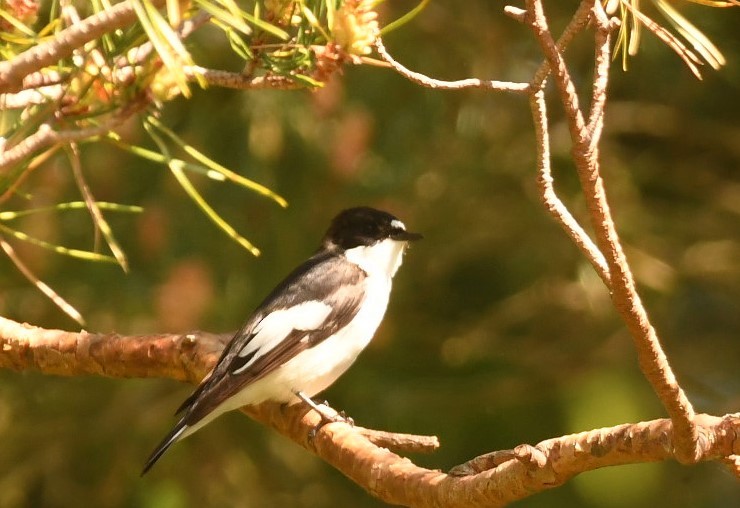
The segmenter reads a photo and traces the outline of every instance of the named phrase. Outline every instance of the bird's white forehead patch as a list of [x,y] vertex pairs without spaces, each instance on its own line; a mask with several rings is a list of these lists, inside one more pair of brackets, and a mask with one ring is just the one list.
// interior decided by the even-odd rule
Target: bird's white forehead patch
[[391,227],[400,229],[405,231],[407,229],[406,228],[405,224],[401,221],[397,219],[393,219],[391,223]]

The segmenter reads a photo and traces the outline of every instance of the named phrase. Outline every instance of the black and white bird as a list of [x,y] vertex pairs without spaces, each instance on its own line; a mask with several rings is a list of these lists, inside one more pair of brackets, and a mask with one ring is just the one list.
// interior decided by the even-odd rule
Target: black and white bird
[[315,407],[310,398],[330,386],[354,361],[371,340],[386,311],[393,277],[401,264],[408,242],[420,239],[422,235],[407,231],[405,225],[391,214],[368,207],[357,207],[342,211],[333,220],[317,252],[286,277],[265,299],[227,345],[215,367],[177,411],[182,417],[154,451],[145,464],[142,474],[146,473],[172,444],[196,431],[223,413],[248,405],[269,401],[292,404],[303,401]]

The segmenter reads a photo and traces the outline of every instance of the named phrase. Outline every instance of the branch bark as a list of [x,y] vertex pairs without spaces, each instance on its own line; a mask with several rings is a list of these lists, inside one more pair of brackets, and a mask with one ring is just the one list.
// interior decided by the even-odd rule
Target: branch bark
[[[46,42],[41,43],[29,49],[12,60],[0,62],[0,93],[19,92],[24,86],[24,79],[33,73],[53,64],[61,59],[71,56],[74,50],[112,30],[124,27],[134,22],[137,18],[131,0],[126,0],[83,20],[78,24],[68,27]],[[152,4],[157,7],[163,6],[166,0],[151,0]]]
[[478,89],[504,91],[520,93],[524,93],[528,91],[530,87],[527,83],[510,82],[490,80],[483,80],[476,78],[470,78],[452,81],[447,81],[431,78],[423,74],[412,71],[398,62],[387,52],[381,38],[378,38],[375,43],[376,48],[380,56],[397,72],[411,81],[428,88],[443,90],[457,90],[473,88]]
[[[613,304],[633,337],[640,367],[674,423],[676,431],[675,445],[678,461],[685,463],[695,462],[699,456],[699,434],[693,407],[674,374],[636,289],[635,281],[622,247],[610,209],[601,173],[598,147],[603,126],[611,55],[611,32],[620,25],[618,19],[608,17],[600,1],[582,0],[558,42],[553,39],[541,0],[526,0],[525,9],[509,6],[503,8],[506,14],[530,27],[546,58],[526,88],[519,84],[471,79],[455,81],[441,81],[409,70],[394,60],[379,40],[376,45],[380,56],[407,79],[426,87],[444,89],[480,88],[528,93],[534,122],[538,154],[538,184],[545,207],[589,260],[610,292]],[[549,139],[544,89],[548,75],[552,75],[565,115],[573,145],[571,151],[586,202],[595,238],[594,242],[556,194],[549,161]],[[564,59],[564,51],[575,35],[586,28],[590,22],[594,32],[594,70],[588,118],[584,116],[577,93]]]
[[[599,250],[604,253],[609,271],[612,302],[632,335],[641,369],[674,422],[677,435],[675,442],[679,461],[689,463],[696,461],[698,454],[698,430],[693,420],[695,415],[692,405],[677,381],[636,289],[634,278],[623,250],[611,213],[601,173],[597,147],[600,128],[589,129],[579,105],[579,99],[563,57],[550,32],[541,0],[526,0],[527,13],[526,18],[549,63],[554,81],[564,108],[573,146],[571,151],[586,202]],[[597,20],[596,37],[596,65],[593,91],[597,96],[593,98],[592,125],[598,126],[603,121],[601,111],[604,103],[608,78],[608,58],[610,54],[608,32],[611,28],[600,2],[587,0]]]
[[135,114],[141,111],[150,104],[150,99],[143,94],[127,103],[126,107],[120,109],[112,116],[99,125],[85,128],[65,130],[55,130],[50,123],[44,123],[32,134],[25,138],[15,145],[4,150],[0,148],[0,172],[5,171],[26,158],[39,151],[61,144],[68,144],[72,142],[80,141],[104,135],[117,129]]
[[[382,432],[354,427],[342,422],[324,425],[313,439],[309,439],[309,431],[319,423],[320,417],[306,406],[300,405],[284,408],[277,404],[267,403],[242,409],[251,417],[275,429],[333,466],[373,495],[388,503],[411,506],[480,507],[500,506],[561,484],[578,473],[611,465],[673,459],[674,429],[670,420],[657,420],[601,429],[550,439],[533,446],[522,444],[512,450],[488,453],[457,467],[449,474],[421,467],[386,448],[390,443],[400,450],[418,450],[420,442],[436,447],[435,438]],[[19,371],[33,369],[49,374],[74,376],[90,374],[111,377],[162,377],[197,383],[215,363],[227,336],[200,332],[178,335],[127,336],[43,329],[0,318],[0,367]],[[740,451],[740,413],[724,416],[698,415],[695,422],[699,431],[700,460],[721,460],[734,464]]]

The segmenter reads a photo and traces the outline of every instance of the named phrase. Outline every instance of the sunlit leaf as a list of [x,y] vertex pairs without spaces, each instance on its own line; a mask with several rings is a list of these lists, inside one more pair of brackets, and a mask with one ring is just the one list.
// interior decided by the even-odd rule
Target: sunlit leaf
[[726,63],[724,56],[710,40],[697,28],[665,0],[655,0],[655,5],[665,16],[668,20],[685,39],[691,43],[695,51],[701,55],[714,69],[718,69]]
[[[636,55],[639,48],[641,36],[641,30],[643,26],[649,30],[666,44],[683,59],[692,72],[701,80],[701,75],[697,65],[706,62],[716,70],[726,63],[724,57],[717,47],[692,23],[674,7],[674,3],[667,0],[651,0],[652,4],[658,9],[680,36],[684,38],[690,44],[701,59],[677,37],[645,14],[640,0],[602,0],[606,11],[610,14],[614,14],[619,6],[619,16],[622,21],[616,43],[618,50],[615,54],[622,53],[623,69],[627,68],[627,55]],[[725,7],[740,6],[740,2],[736,0],[723,1],[705,0],[686,0],[694,3],[710,7]]]
[[134,9],[142,26],[163,63],[170,73],[175,84],[185,97],[190,97],[190,92],[187,78],[182,65],[193,65],[192,61],[179,38],[167,22],[149,0],[131,0]]
[[100,231],[108,246],[124,272],[128,272],[128,261],[124,251],[117,240],[109,224],[102,213],[87,184],[83,177],[81,164],[79,158],[79,151],[77,145],[73,143],[66,148],[75,179],[97,231]]
[[166,0],[166,6],[167,18],[169,19],[171,27],[176,28],[181,23],[182,19],[182,14],[181,9],[180,0]]
[[254,245],[241,235],[211,207],[190,181],[183,170],[184,168],[180,162],[171,158],[169,151],[164,142],[155,131],[151,123],[145,121],[144,125],[145,129],[158,147],[161,153],[167,160],[167,166],[183,189],[194,202],[205,214],[211,220],[230,237],[246,249],[255,256],[260,256],[260,251]]
[[323,87],[324,83],[302,74],[296,74],[289,76],[294,80],[307,85],[318,88]]
[[630,4],[632,8],[630,14],[631,14],[630,27],[630,33],[628,47],[628,53],[633,56],[637,54],[641,37],[641,24],[636,13],[640,12],[640,0],[631,0]]
[[322,35],[327,41],[331,40],[328,34],[313,12],[303,3],[301,3],[301,10],[305,18],[312,27],[319,31]]
[[175,177],[182,187],[191,198],[201,209],[206,215],[210,219],[229,236],[236,241],[255,256],[260,256],[260,251],[254,245],[241,235],[211,207],[192,184],[180,167],[174,160],[169,165],[170,169]]
[[113,257],[90,251],[69,248],[62,246],[53,244],[31,236],[23,232],[12,229],[0,223],[0,230],[8,235],[20,240],[59,254],[89,261],[93,261],[111,263],[117,264],[117,260]]
[[[0,221],[11,221],[22,217],[40,213],[79,210],[87,209],[87,204],[83,201],[73,201],[71,202],[59,203],[51,206],[41,207],[31,209],[15,211],[0,211]],[[139,213],[143,212],[144,208],[140,206],[130,205],[125,205],[116,203],[97,201],[97,206],[102,210],[124,213]]]
[[248,35],[252,33],[252,29],[247,25],[243,18],[226,9],[215,5],[213,1],[205,0],[195,0],[199,7],[226,25],[243,33]]
[[640,11],[633,9],[629,2],[623,1],[622,5],[631,11],[635,18],[672,49],[684,62],[691,71],[698,79],[702,78],[698,65],[701,65],[701,60],[690,50],[673,34]]
[[70,304],[49,286],[38,278],[21,260],[15,252],[12,246],[0,236],[0,246],[17,268],[31,283],[65,313],[71,318],[81,325],[85,326],[85,321],[80,312]]
[[740,6],[740,2],[736,0],[725,1],[709,0],[685,0],[694,3],[710,7],[724,8],[729,7],[735,7]]
[[30,28],[21,21],[16,18],[9,13],[6,9],[2,8],[0,11],[0,17],[9,23],[18,30],[27,36],[35,39],[37,34]]
[[252,29],[246,24],[248,23],[283,40],[288,40],[290,37],[288,33],[281,29],[259,18],[240,9],[235,2],[228,0],[216,0],[221,7],[214,4],[212,0],[196,0],[196,2],[201,8],[226,24],[248,35],[252,33]]
[[281,207],[287,207],[287,201],[283,198],[266,187],[257,183],[238,174],[219,164],[188,144],[154,117],[150,117],[149,120],[155,127],[183,149],[189,155],[199,162],[218,174],[222,175],[226,179],[239,184],[256,192],[275,200]]
[[[430,0],[421,0],[415,7],[400,17],[384,26],[380,31],[380,35],[384,35],[397,29],[403,26],[412,20],[424,10],[429,3]],[[331,26],[331,22],[329,22],[329,26]]]

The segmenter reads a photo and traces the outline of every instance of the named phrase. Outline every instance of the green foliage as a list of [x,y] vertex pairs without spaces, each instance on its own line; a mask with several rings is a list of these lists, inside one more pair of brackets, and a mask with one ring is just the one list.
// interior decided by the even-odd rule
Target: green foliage
[[[332,0],[268,1],[199,0],[188,2],[153,0],[128,0],[137,22],[108,31],[31,76],[39,84],[30,86],[15,97],[19,104],[0,108],[0,133],[4,137],[0,155],[7,155],[9,149],[21,150],[20,157],[0,159],[0,205],[18,193],[26,177],[63,146],[97,231],[101,232],[113,256],[53,244],[0,224],[2,234],[60,253],[91,261],[116,262],[126,271],[129,263],[83,177],[77,143],[106,140],[134,154],[166,166],[189,197],[225,234],[256,256],[260,251],[218,214],[197,189],[185,172],[201,173],[214,180],[232,182],[287,207],[287,202],[268,188],[221,165],[186,142],[155,118],[164,103],[180,96],[192,97],[191,83],[207,88],[207,69],[197,64],[183,41],[206,23],[227,39],[232,55],[244,71],[233,78],[245,81],[269,78],[279,86],[317,88],[344,62],[367,53],[377,34],[376,15],[369,3],[351,0],[345,4]],[[108,1],[95,1],[85,7],[55,0],[41,13],[37,3],[4,2],[0,10],[2,30],[0,52],[10,63],[23,58],[25,50],[72,32],[80,23],[112,9]],[[115,133],[130,116],[144,110],[139,121],[157,150],[132,145]],[[39,286],[39,281],[15,254],[6,249],[16,266]],[[170,144],[184,152],[193,162],[172,156]],[[26,141],[35,140],[28,150],[22,151]]]
[[[701,79],[700,66],[706,61],[715,71],[725,64],[725,59],[720,51],[703,32],[694,25],[673,6],[671,2],[664,0],[650,0],[650,2],[688,44],[690,48],[676,36],[647,15],[641,1],[637,0],[602,0],[607,12],[613,14],[618,11],[621,19],[621,24],[617,40],[617,47],[620,51],[615,51],[615,57],[621,53],[623,69],[627,69],[628,56],[636,56],[640,45],[642,29],[646,28],[663,41],[680,56],[695,75]],[[701,5],[720,8],[737,6],[736,2],[728,1],[698,0],[687,0]]]
[[[233,0],[127,0],[134,15],[132,22],[106,32],[28,77],[34,82],[15,97],[16,105],[0,108],[0,130],[4,143],[0,150],[0,205],[18,192],[29,173],[49,160],[63,147],[96,228],[101,233],[114,257],[48,243],[19,231],[4,229],[5,234],[60,253],[95,261],[115,261],[126,271],[129,262],[84,180],[77,143],[105,140],[146,159],[166,165],[182,189],[216,226],[255,256],[260,251],[221,216],[196,187],[185,172],[205,174],[208,178],[235,183],[286,206],[288,202],[266,187],[227,168],[177,136],[156,117],[163,104],[178,97],[192,98],[192,83],[202,88],[212,85],[211,60],[225,59],[243,72],[230,74],[229,79],[248,89],[251,83],[268,83],[277,88],[319,88],[346,62],[360,63],[369,54],[379,30],[375,8],[380,2],[365,0],[262,0],[237,3]],[[0,11],[0,51],[9,63],[22,58],[28,49],[69,33],[80,24],[112,9],[109,1],[97,0],[85,6],[54,0],[41,12],[37,3],[20,0],[5,0]],[[698,57],[643,13],[639,1],[604,1],[608,12],[620,11],[622,22],[618,43],[624,55],[636,53],[643,24],[676,50],[698,76]],[[716,68],[723,63],[723,56],[699,30],[667,3],[655,0],[655,4],[704,59]],[[185,42],[206,23],[229,45],[229,58],[203,51],[208,61],[194,58]],[[157,151],[130,143],[116,133],[132,115],[138,119]],[[424,0],[383,29],[385,34],[417,17],[429,3]],[[172,156],[169,143],[186,153],[194,162]],[[702,4],[725,6],[726,2],[707,1]],[[7,156],[13,149],[21,154],[14,157]],[[22,150],[24,141],[31,147]],[[12,260],[20,267],[21,259]]]

